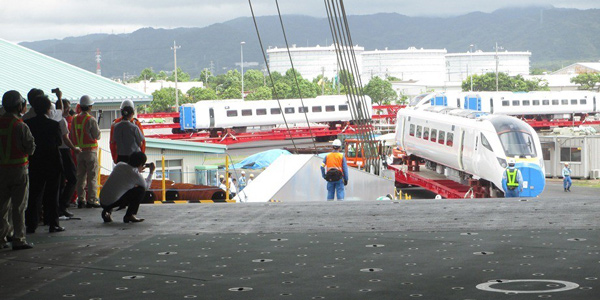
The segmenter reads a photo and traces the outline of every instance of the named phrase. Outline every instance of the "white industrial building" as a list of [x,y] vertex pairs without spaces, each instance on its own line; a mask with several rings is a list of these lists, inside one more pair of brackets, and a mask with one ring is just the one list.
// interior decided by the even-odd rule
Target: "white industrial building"
[[362,55],[363,67],[361,73],[364,85],[372,78],[376,76],[383,78],[391,76],[398,78],[403,81],[423,81],[443,83],[446,63],[445,58],[447,51],[446,49],[418,49],[413,47],[403,50],[386,50],[365,51]]
[[473,52],[446,54],[446,80],[452,82],[457,81],[459,82],[464,80],[471,74],[482,75],[486,73],[495,72],[507,73],[509,76],[524,75],[529,75],[531,52],[511,52],[507,51],[501,52],[484,52],[480,50]]
[[[291,55],[294,67],[305,79],[311,80],[322,74],[328,78],[334,78],[338,71],[338,64],[335,46],[333,45],[322,47],[318,45],[315,47],[297,47],[293,44],[288,55],[287,48],[271,48],[267,50],[269,65],[271,72],[276,71],[283,74],[292,67],[289,56]],[[358,46],[353,47],[359,70],[362,70],[362,54],[364,51],[364,47]]]

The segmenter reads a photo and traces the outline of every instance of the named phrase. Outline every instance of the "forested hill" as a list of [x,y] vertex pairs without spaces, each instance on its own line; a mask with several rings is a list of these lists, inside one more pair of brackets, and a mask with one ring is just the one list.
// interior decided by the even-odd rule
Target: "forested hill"
[[[600,59],[600,9],[581,10],[536,7],[503,9],[490,13],[477,12],[455,17],[442,18],[424,17],[410,17],[393,13],[385,13],[372,15],[348,16],[353,41],[367,50],[382,49],[405,49],[412,46],[420,48],[446,49],[450,52],[467,52],[471,43],[483,51],[492,51],[496,42],[505,49],[513,51],[532,51],[532,67],[554,68],[575,61],[596,61]],[[156,29],[144,28],[129,34],[97,34],[63,39],[20,43],[24,46],[91,71],[96,70],[95,52],[98,47],[102,53],[102,74],[109,77],[138,73],[144,68],[151,67],[156,71],[173,69],[173,53],[171,49],[174,39],[181,47],[177,53],[178,66],[195,77],[213,61],[213,70],[218,74],[233,68],[240,59],[240,42],[244,40],[244,61],[264,64],[252,18],[245,17],[201,28]],[[294,15],[283,16],[289,43],[301,46],[310,46],[331,44],[331,33],[326,19]],[[258,17],[258,23],[264,46],[285,46],[278,16]]]

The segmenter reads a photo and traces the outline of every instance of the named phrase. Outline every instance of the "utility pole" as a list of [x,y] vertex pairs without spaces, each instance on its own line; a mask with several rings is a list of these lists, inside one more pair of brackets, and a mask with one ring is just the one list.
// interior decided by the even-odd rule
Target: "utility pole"
[[[496,65],[496,91],[500,90],[499,89],[499,71],[498,73],[499,65],[499,60],[498,51],[499,47],[497,41],[495,44],[495,49],[496,55],[495,53]],[[500,49],[503,49],[501,46]]]
[[325,83],[324,79],[325,67],[323,67],[321,68],[322,74],[322,79],[321,77],[322,83],[321,82],[322,91],[322,95],[324,95],[324,89]]
[[178,90],[177,84],[178,80],[177,75],[177,66],[176,51],[182,46],[177,46],[175,40],[174,42],[174,46],[171,48],[174,52],[174,68],[175,80],[175,97],[176,101],[175,106],[177,111],[179,111]]
[[241,64],[240,62],[241,68],[241,86],[242,84],[241,93],[241,99],[244,100],[244,67],[243,50],[243,46],[245,43],[243,40],[241,43],[240,41],[241,53]]
[[471,70],[470,70],[472,67],[472,49],[474,45],[472,43],[470,46],[470,61],[468,71],[468,73],[470,77],[470,90],[472,93],[473,89],[473,75]]

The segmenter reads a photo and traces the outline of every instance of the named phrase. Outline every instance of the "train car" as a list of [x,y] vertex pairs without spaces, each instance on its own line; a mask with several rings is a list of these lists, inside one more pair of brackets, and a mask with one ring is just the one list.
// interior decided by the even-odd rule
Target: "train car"
[[[180,109],[180,127],[182,131],[191,131],[259,126],[284,124],[284,117],[288,124],[306,123],[307,118],[310,123],[346,122],[352,120],[351,111],[354,106],[350,106],[346,95],[335,95],[333,96],[319,96],[315,98],[302,99],[304,107],[300,99],[266,100],[251,101],[235,100],[202,101],[192,104],[183,104]],[[370,117],[372,113],[371,99],[365,95],[365,105],[359,103],[356,109]]]
[[432,107],[409,108],[398,111],[397,119],[396,141],[407,154],[423,159],[428,167],[454,180],[465,184],[468,179],[479,179],[492,184],[482,184],[490,187],[490,195],[503,195],[502,175],[509,158],[514,158],[524,177],[524,188],[522,196],[538,196],[543,190],[545,185],[544,166],[540,141],[534,129],[526,123],[516,118],[502,115],[494,115],[472,110],[436,106]]
[[562,119],[594,117],[600,118],[599,93],[584,91],[565,91],[555,92],[540,91],[536,92],[456,92],[424,94],[414,98],[411,104],[415,106],[444,106],[477,110],[494,114],[500,114],[523,117],[529,119],[545,120]]

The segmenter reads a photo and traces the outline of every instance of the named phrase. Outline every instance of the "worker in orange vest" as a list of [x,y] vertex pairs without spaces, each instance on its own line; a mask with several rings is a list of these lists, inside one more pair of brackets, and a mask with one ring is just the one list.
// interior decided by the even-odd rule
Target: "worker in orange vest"
[[[101,135],[96,118],[90,115],[91,110],[94,103],[89,96],[85,95],[80,98],[80,105],[82,112],[74,117],[70,133],[71,139],[74,145],[82,150],[77,156],[77,183],[76,187],[78,198],[78,208],[88,207],[92,207],[96,208],[100,207],[97,195],[98,158],[97,153],[98,145],[97,141]],[[88,195],[86,200],[86,192],[85,190],[86,182]]]
[[346,159],[340,151],[342,144],[340,140],[336,139],[332,144],[334,151],[330,153],[325,157],[321,166],[322,177],[327,181],[327,190],[328,192],[327,201],[333,201],[336,194],[339,201],[343,201],[345,194],[345,187],[348,182],[348,169]]
[[19,92],[13,90],[5,93],[2,98],[2,102],[5,112],[0,118],[0,215],[1,219],[0,228],[0,248],[8,248],[7,239],[12,232],[12,250],[31,249],[33,246],[25,241],[25,211],[28,203],[29,187],[28,164],[28,156],[33,154],[35,150],[35,142],[28,126],[21,120],[21,116],[26,110],[26,103]]
[[[126,158],[132,153],[138,151],[145,152],[146,143],[142,126],[141,122],[137,118],[133,117],[135,113],[135,109],[134,104],[132,100],[124,100],[121,105],[120,109],[123,116],[114,120],[111,126],[110,135],[110,147],[112,159],[115,164],[121,161],[126,162]],[[121,145],[121,149],[119,149],[119,144],[116,139],[114,135],[114,131],[117,124],[124,120],[131,122],[138,128],[141,135],[141,142],[139,141],[140,137],[131,136],[132,139],[136,139],[137,142],[141,143],[137,146],[141,149],[133,149],[129,151],[123,147],[125,145]],[[130,110],[126,108],[132,108]]]

